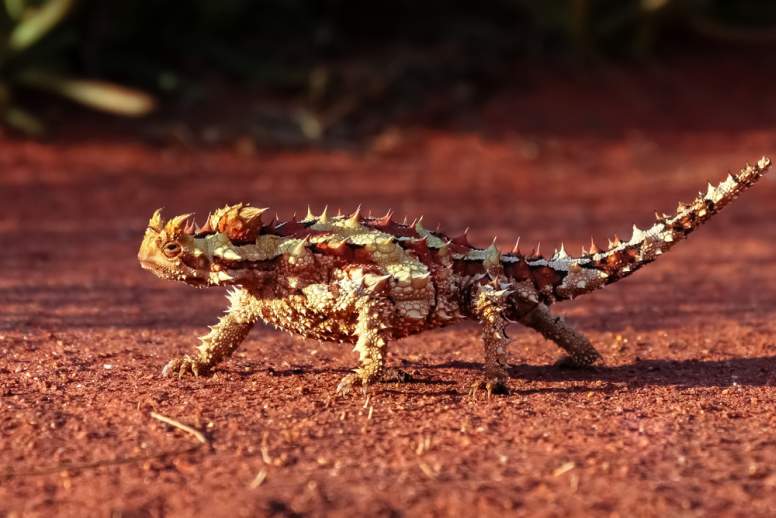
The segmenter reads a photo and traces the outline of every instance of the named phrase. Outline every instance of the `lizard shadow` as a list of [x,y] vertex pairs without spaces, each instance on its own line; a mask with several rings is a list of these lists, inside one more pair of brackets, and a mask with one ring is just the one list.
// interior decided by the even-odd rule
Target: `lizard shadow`
[[[241,370],[232,370],[230,373],[242,378],[249,378],[255,376],[257,372],[262,372],[267,374],[272,377],[296,377],[304,375],[319,375],[323,374],[340,375],[345,375],[352,372],[352,369],[346,368],[313,368],[305,366],[297,366],[284,369],[276,369],[271,367],[267,367],[260,369],[251,369],[247,371]],[[405,385],[432,385],[445,386],[457,384],[454,380],[431,378],[423,376],[418,372],[412,369],[410,380],[402,381],[385,380],[376,382],[381,386],[386,386],[394,384]],[[408,370],[406,365],[403,364],[403,370]]]
[[[776,386],[776,356],[737,358],[725,360],[671,360],[663,359],[639,360],[630,364],[615,366],[599,366],[588,369],[567,369],[552,365],[539,365],[523,364],[513,365],[510,369],[510,379],[517,380],[552,382],[582,382],[601,381],[613,384],[625,384],[632,388],[655,386],[698,387],[759,386]],[[459,369],[480,371],[482,367],[481,363],[473,362],[454,361],[438,364],[415,365],[421,369]],[[550,388],[529,389],[529,392],[571,392],[578,391],[578,387]]]
[[[393,381],[389,380],[379,381],[374,384],[374,389],[382,394],[406,395],[408,391],[412,392],[411,387],[427,387],[423,392],[427,395],[439,397],[445,396],[452,397],[462,396],[462,392],[457,388],[458,380],[432,377],[427,376],[415,369],[411,369],[410,379],[405,381]],[[230,374],[245,379],[252,378],[259,372],[274,378],[287,378],[305,376],[333,375],[338,378],[353,371],[348,368],[313,368],[300,366],[281,369],[266,367],[261,369],[237,370],[231,370]],[[408,370],[409,365],[402,363],[402,370]]]
[[[511,393],[515,395],[546,394],[556,393],[565,394],[594,391],[599,392],[610,392],[618,390],[624,385],[631,389],[636,388],[660,386],[670,386],[682,388],[702,387],[757,386],[776,386],[776,355],[767,357],[737,358],[722,360],[668,360],[664,359],[640,360],[630,364],[614,366],[599,366],[587,369],[569,369],[550,364],[546,365],[519,364],[511,366],[509,373],[512,384]],[[425,386],[424,394],[439,396],[462,396],[461,379],[456,377],[439,375],[428,371],[451,370],[467,370],[478,376],[482,369],[480,362],[450,361],[436,364],[402,362],[402,368],[412,373],[412,379],[397,385],[406,387]],[[274,377],[287,377],[305,375],[344,375],[351,371],[346,368],[311,368],[307,366],[296,366],[284,369],[265,368],[260,370]],[[396,383],[382,382],[378,384],[382,393],[406,394],[406,389],[398,388]],[[549,386],[535,387],[520,385],[519,380],[526,382],[564,383],[577,382],[570,386]],[[249,377],[257,372],[236,371],[237,376]],[[604,382],[603,386],[597,384],[593,386],[590,382]]]

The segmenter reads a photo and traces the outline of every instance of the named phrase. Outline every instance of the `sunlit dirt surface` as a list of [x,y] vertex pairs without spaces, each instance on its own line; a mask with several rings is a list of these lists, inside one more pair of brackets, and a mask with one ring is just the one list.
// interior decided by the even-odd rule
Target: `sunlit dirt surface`
[[[482,360],[477,328],[468,324],[402,340],[392,345],[389,361],[411,372],[414,383],[375,385],[368,397],[333,398],[334,388],[356,359],[350,347],[296,338],[259,326],[238,353],[207,379],[162,379],[160,369],[171,356],[186,353],[226,304],[221,289],[197,290],[156,279],[140,269],[134,256],[151,211],[163,205],[167,214],[195,211],[202,215],[226,202],[247,201],[274,208],[282,217],[328,206],[350,211],[358,204],[381,215],[387,208],[454,233],[470,225],[474,241],[486,246],[495,234],[505,250],[520,233],[525,249],[540,239],[545,253],[561,244],[575,252],[593,236],[602,244],[615,233],[629,238],[631,225],[648,226],[654,210],[669,211],[727,173],[776,149],[776,99],[762,90],[769,82],[734,62],[713,67],[695,64],[597,75],[537,74],[442,127],[400,127],[350,151],[260,151],[248,156],[231,150],[161,146],[127,135],[57,137],[47,144],[0,138],[0,516],[151,516],[362,515],[483,515],[767,516],[776,505],[776,175],[771,175],[673,251],[630,278],[597,293],[555,308],[592,338],[607,364],[589,373],[554,368],[559,351],[535,333],[513,326],[511,395],[490,400],[466,396]],[[204,430],[210,446],[149,417],[151,410]]]

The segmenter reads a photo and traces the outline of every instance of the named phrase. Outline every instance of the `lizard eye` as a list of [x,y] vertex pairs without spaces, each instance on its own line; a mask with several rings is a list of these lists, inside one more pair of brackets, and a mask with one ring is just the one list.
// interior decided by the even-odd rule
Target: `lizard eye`
[[164,245],[162,250],[165,256],[169,258],[173,258],[177,256],[181,253],[181,246],[177,242],[171,241]]

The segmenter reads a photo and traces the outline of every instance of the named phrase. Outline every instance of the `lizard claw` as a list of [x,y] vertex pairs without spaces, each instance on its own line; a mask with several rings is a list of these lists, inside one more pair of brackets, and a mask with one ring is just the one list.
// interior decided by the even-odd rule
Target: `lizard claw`
[[361,385],[365,394],[370,383],[368,381],[363,379],[356,373],[352,373],[343,377],[336,388],[335,394],[338,396],[345,396],[351,393],[354,389],[356,385]]
[[162,377],[170,377],[175,376],[179,379],[186,375],[192,375],[196,377],[205,374],[206,370],[198,361],[187,355],[180,358],[175,358],[171,360],[162,368]]
[[356,374],[352,373],[343,377],[340,381],[334,393],[338,396],[345,396],[352,392],[353,386],[355,382],[360,380]]

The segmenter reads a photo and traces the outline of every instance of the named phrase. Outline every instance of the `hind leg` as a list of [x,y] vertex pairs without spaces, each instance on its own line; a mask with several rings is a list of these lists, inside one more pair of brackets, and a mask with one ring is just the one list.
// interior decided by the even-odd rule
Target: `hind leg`
[[601,355],[594,348],[589,339],[569,325],[562,317],[553,315],[545,304],[539,303],[535,308],[518,319],[521,323],[537,331],[546,338],[553,341],[568,353],[568,357],[560,361],[559,365],[563,367],[582,368],[590,366],[601,359]]

